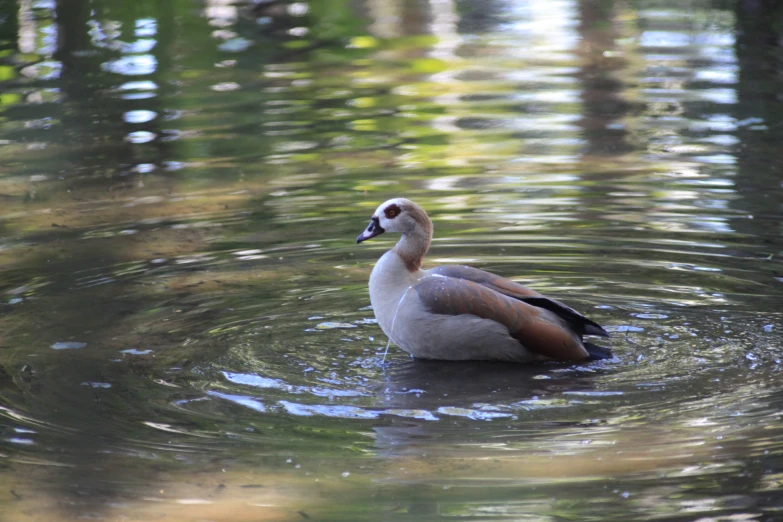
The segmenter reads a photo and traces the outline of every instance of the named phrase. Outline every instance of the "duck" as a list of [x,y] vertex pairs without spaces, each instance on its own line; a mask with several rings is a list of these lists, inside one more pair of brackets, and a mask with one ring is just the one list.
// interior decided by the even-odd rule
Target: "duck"
[[377,207],[367,227],[356,239],[359,244],[385,233],[400,233],[401,237],[394,247],[382,255],[373,268],[369,278],[369,294],[373,311],[379,325],[388,339],[415,358],[456,361],[473,360],[519,362],[602,360],[614,357],[611,350],[584,340],[584,336],[610,337],[605,329],[567,305],[504,277],[473,267],[458,265],[443,265],[423,270],[422,263],[433,239],[433,223],[423,208],[409,199],[398,197],[386,201]]

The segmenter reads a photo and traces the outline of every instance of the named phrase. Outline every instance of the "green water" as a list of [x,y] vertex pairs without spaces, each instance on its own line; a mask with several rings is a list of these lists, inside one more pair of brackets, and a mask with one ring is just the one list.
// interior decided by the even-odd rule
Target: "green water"
[[[780,10],[773,2],[557,0],[323,0],[256,7],[230,1],[19,0],[0,6],[0,519],[17,521],[102,520],[505,520],[547,522],[576,520],[783,521],[783,320],[783,189]],[[427,209],[435,224],[435,241],[425,264],[465,263],[504,275],[570,304],[610,330],[614,360],[573,365],[513,365],[414,361],[393,345],[383,362],[386,340],[369,307],[367,280],[374,261],[392,244],[389,238],[354,244],[377,204],[394,196],[410,197]]]

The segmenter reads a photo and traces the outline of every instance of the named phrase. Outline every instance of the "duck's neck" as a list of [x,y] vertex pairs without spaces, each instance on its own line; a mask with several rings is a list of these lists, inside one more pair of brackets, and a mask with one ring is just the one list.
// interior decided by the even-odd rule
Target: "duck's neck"
[[[412,284],[426,273],[420,270],[422,258],[428,249],[431,235],[412,235],[408,234],[402,237],[394,248],[384,254],[378,261],[373,269],[370,277],[369,286],[371,301],[378,317],[379,310],[397,306],[401,294]],[[380,315],[384,315],[383,310]]]
[[410,273],[414,273],[420,270],[423,258],[430,246],[432,235],[432,225],[422,230],[418,229],[412,233],[403,235],[391,252],[397,255]]

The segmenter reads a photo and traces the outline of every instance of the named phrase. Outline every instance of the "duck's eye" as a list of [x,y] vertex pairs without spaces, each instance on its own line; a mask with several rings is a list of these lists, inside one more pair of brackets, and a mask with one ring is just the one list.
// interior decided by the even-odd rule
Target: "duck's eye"
[[399,215],[401,212],[400,208],[396,205],[392,205],[388,206],[384,211],[385,217],[388,219],[392,219]]

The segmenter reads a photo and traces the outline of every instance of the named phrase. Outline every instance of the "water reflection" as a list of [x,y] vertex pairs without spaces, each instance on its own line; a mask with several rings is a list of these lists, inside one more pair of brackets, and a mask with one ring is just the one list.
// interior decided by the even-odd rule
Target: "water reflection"
[[[780,165],[778,150],[779,34],[761,3],[659,2],[653,7],[598,0],[256,3],[211,0],[194,6],[62,0],[53,4],[20,0],[0,7],[0,152],[6,160],[0,178],[0,347],[0,455],[8,466],[3,510],[18,520],[85,517],[187,519],[333,518],[460,516],[478,518],[773,519],[780,509],[781,395],[776,391],[781,362]],[[616,359],[602,363],[521,367],[415,362],[394,348],[383,364],[385,341],[367,306],[366,278],[386,242],[356,250],[351,239],[379,200],[404,193],[430,210],[439,234],[429,259],[434,263],[469,263],[503,274],[567,301],[609,326]]]

